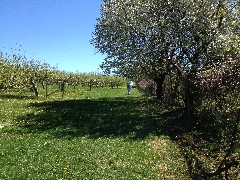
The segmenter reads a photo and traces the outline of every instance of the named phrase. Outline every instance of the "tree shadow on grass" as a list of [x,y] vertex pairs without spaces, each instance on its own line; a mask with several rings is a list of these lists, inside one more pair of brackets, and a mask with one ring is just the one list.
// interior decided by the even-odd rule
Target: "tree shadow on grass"
[[[172,140],[177,141],[184,134],[190,133],[192,129],[190,123],[186,119],[182,118],[182,109],[169,111],[165,110],[158,110],[161,108],[152,105],[152,101],[147,101],[140,98],[126,97],[128,98],[117,98],[93,99],[54,101],[29,104],[35,112],[20,117],[21,122],[24,122],[23,126],[32,133],[39,133],[46,132],[55,138],[67,138],[71,139],[76,137],[87,136],[91,138],[108,137],[126,137],[132,140],[138,140],[143,139],[151,135],[164,135],[169,136]],[[178,143],[181,151],[187,162],[190,176],[196,179],[204,174],[205,170],[195,156],[191,154],[192,150],[191,145],[186,142]]]
[[[151,135],[164,135],[168,136],[174,141],[178,143],[179,149],[184,157],[188,166],[189,175],[193,179],[215,179],[208,176],[209,169],[207,169],[202,159],[208,160],[210,158],[212,162],[217,157],[213,157],[218,154],[218,148],[215,151],[215,144],[218,147],[217,143],[207,142],[206,136],[213,138],[216,133],[216,129],[209,129],[210,125],[204,126],[202,130],[198,126],[196,133],[192,128],[191,120],[183,118],[181,109],[177,110],[168,110],[162,109],[154,104],[153,100],[146,100],[146,98],[127,97],[125,98],[86,99],[80,100],[50,101],[48,102],[35,103],[29,104],[33,111],[33,112],[20,117],[19,118],[27,130],[32,133],[43,133],[45,132],[53,138],[67,138],[71,139],[76,137],[87,136],[91,138],[108,137],[126,137],[132,140],[138,140],[143,139]],[[201,122],[205,121],[210,123],[215,121],[209,121],[211,118],[208,113],[207,117],[203,116]],[[206,157],[202,156],[205,151],[207,153]],[[213,148],[207,145],[214,145]],[[209,134],[209,136],[207,132],[213,132]]]
[[75,100],[55,101],[29,104],[34,110],[34,112],[20,117],[20,120],[24,122],[24,127],[31,131],[38,132],[50,131],[56,138],[67,137],[89,136],[97,138],[100,137],[113,137],[128,136],[138,140],[146,137],[150,134],[158,135],[165,134],[173,137],[177,135],[179,131],[186,130],[185,124],[176,120],[177,111],[165,112],[156,111],[149,102],[144,101],[140,98],[133,98],[130,97],[126,98],[101,99],[91,100],[86,99],[82,100]]

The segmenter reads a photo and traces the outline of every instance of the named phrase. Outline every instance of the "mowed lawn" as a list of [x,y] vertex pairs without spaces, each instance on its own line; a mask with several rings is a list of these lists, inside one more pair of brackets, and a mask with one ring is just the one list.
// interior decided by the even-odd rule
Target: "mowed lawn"
[[81,87],[75,90],[68,89],[63,99],[60,93],[55,93],[46,99],[43,95],[36,99],[27,94],[9,93],[0,95],[0,179],[97,179],[190,179],[186,162],[178,146],[174,141],[174,136],[177,136],[177,131],[170,124],[174,124],[174,118],[170,118],[169,112],[162,110],[157,106],[152,98],[141,94],[137,89],[132,89],[131,95],[127,95],[126,88],[123,87],[118,89],[105,88],[93,89],[90,91]]

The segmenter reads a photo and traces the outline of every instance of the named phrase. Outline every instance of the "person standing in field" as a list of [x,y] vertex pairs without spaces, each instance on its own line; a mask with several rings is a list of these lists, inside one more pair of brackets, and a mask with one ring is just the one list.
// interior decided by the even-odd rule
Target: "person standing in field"
[[130,96],[130,92],[133,85],[133,82],[131,81],[129,81],[127,85],[128,96],[129,94]]

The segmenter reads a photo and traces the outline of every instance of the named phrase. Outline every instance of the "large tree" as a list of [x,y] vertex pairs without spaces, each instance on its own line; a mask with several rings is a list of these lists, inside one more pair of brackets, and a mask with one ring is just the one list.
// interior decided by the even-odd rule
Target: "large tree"
[[[127,1],[122,0],[118,1],[104,1],[101,11],[102,15],[101,19],[98,19],[98,23],[96,26],[96,30],[94,34],[93,42],[96,48],[101,52],[107,54],[106,61],[102,64],[102,68],[108,71],[112,69],[119,74],[136,79],[144,78],[145,77],[153,79],[157,84],[157,96],[161,99],[163,95],[163,84],[166,74],[166,63],[164,62],[166,59],[166,52],[164,48],[166,41],[164,38],[164,32],[166,29],[162,27],[162,25],[158,18],[159,16],[152,14],[156,12],[156,4],[151,4],[150,2],[142,1]],[[168,4],[163,3],[161,8],[163,9]]]
[[[163,93],[163,84],[166,76],[174,74],[181,77],[184,88],[184,95],[186,110],[190,113],[196,92],[195,80],[197,72],[205,68],[210,68],[223,62],[228,58],[223,52],[229,51],[229,52],[236,52],[239,41],[236,35],[239,30],[239,2],[235,0],[169,0],[165,1],[157,0],[104,0],[101,9],[102,16],[98,20],[92,41],[96,48],[101,52],[107,54],[107,57],[103,63],[102,68],[108,71],[111,69],[120,74],[131,77],[140,78],[147,77],[153,79],[157,84],[157,94],[159,99],[162,99]],[[230,54],[234,57],[234,53]]]

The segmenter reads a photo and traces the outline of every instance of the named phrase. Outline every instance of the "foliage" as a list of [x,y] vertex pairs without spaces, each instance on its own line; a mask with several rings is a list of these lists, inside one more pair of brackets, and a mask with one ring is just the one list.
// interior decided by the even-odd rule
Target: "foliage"
[[40,96],[39,95],[39,91],[38,84],[40,83],[45,90],[45,97],[47,97],[53,93],[48,91],[49,86],[54,84],[60,86],[54,91],[61,91],[63,96],[65,92],[66,85],[71,85],[75,88],[79,85],[85,86],[86,85],[90,87],[90,91],[94,87],[104,87],[109,86],[114,87],[118,87],[126,84],[127,80],[125,78],[114,76],[106,76],[99,74],[90,74],[72,73],[61,71],[56,68],[52,67],[48,64],[34,59],[28,60],[26,56],[14,53],[12,54],[14,55],[5,57],[1,56],[0,63],[1,74],[0,77],[0,92],[7,91],[33,91],[36,97]]
[[196,73],[202,70],[210,69],[232,59],[239,63],[239,5],[238,1],[187,1],[183,0],[179,1],[157,1],[153,0],[131,1],[131,2],[123,0],[119,1],[113,0],[105,0],[101,8],[102,17],[99,19],[94,32],[92,42],[98,50],[108,56],[101,67],[107,71],[113,70],[117,73],[138,79],[145,78],[153,79],[157,85],[157,95],[160,100],[164,94],[162,89],[166,75],[173,77],[180,76],[174,79],[180,79],[183,89],[182,95],[185,100],[185,106],[191,109],[196,98],[195,94],[197,90],[196,83]]

